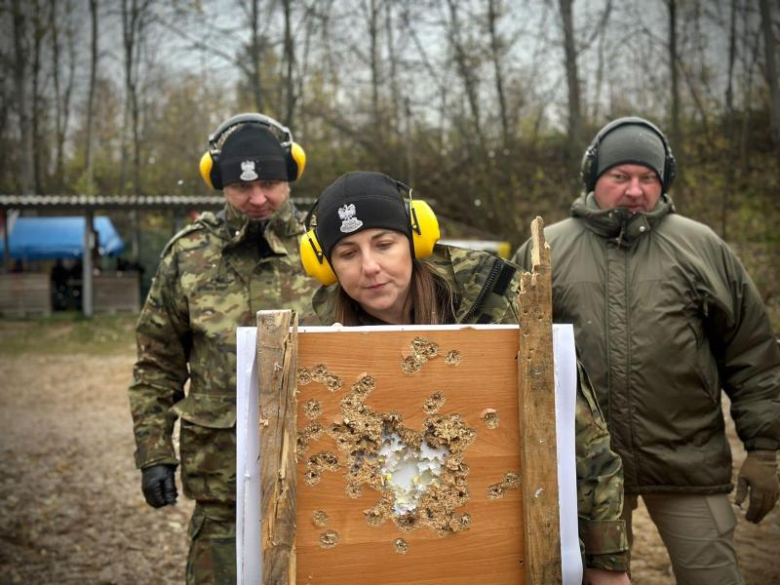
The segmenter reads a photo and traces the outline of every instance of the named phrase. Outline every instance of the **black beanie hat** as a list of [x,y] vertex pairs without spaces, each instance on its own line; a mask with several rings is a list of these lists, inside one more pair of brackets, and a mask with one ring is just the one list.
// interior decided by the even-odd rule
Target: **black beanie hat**
[[663,186],[667,184],[669,177],[665,177],[666,148],[661,137],[648,126],[637,124],[626,124],[617,127],[604,136],[601,140],[598,147],[598,165],[596,171],[596,178],[600,177],[603,173],[616,166],[623,164],[636,164],[645,166],[656,172]]
[[280,181],[289,181],[285,153],[278,139],[268,130],[257,124],[247,123],[239,127],[227,136],[222,146],[218,161],[219,169],[223,186],[243,181],[247,182],[257,180]]
[[350,172],[341,176],[322,192],[318,199],[316,215],[317,221],[316,230],[317,238],[328,261],[335,245],[343,238],[367,229],[376,228],[388,229],[400,232],[407,236],[412,247],[412,238],[411,223],[406,210],[406,204],[400,190],[403,186],[389,176],[374,172]]

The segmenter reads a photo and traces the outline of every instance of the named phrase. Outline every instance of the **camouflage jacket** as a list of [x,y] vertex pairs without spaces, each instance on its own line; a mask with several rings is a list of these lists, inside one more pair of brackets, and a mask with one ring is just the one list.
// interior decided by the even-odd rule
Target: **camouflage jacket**
[[[621,458],[611,449],[609,432],[592,387],[582,367],[578,364],[579,369],[575,425],[579,532],[583,547],[585,566],[620,571],[628,570],[628,544],[624,521],[620,518],[623,504],[623,475]],[[516,324],[518,320],[517,298],[520,285],[520,272],[515,265],[484,252],[437,245],[432,256],[425,260],[450,287],[454,295],[457,323],[495,323]],[[314,310],[322,324],[329,325],[334,322],[334,303],[338,289],[338,284],[327,287],[321,287],[314,296]]]
[[[178,464],[172,440],[174,421],[181,416],[180,451],[184,493],[202,503],[229,504],[235,501],[236,327],[254,326],[257,310],[287,308],[307,311],[317,282],[304,276],[300,263],[297,241],[303,229],[294,214],[292,205],[287,201],[268,221],[263,233],[260,222],[249,221],[229,206],[217,215],[207,213],[173,237],[165,249],[151,289],[136,327],[138,356],[129,393],[137,448],[135,457],[138,468],[165,463]],[[185,397],[185,384],[189,379],[189,389]]]

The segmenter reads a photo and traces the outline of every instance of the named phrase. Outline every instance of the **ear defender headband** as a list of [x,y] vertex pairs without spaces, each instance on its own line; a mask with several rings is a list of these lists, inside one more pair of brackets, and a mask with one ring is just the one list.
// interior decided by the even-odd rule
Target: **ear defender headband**
[[601,144],[610,133],[620,127],[633,125],[647,128],[660,138],[664,149],[664,159],[662,183],[664,193],[669,190],[676,174],[676,162],[670,146],[663,132],[656,126],[643,118],[635,117],[624,117],[613,121],[601,129],[593,140],[584,154],[581,165],[581,177],[586,193],[593,191],[598,179],[599,159],[599,151]]
[[[412,199],[412,190],[401,182],[393,181],[400,191],[405,191],[410,199],[403,201],[405,220],[406,234],[410,239],[415,259],[422,259],[431,255],[440,235],[439,223],[432,209],[425,201]],[[305,222],[306,233],[300,240],[300,256],[306,274],[318,280],[321,284],[328,286],[336,282],[337,277],[331,266],[328,258],[330,250],[326,254],[319,238],[315,211],[319,205],[319,198],[307,215]],[[349,202],[338,209],[339,217],[345,222],[354,221],[355,205]],[[367,223],[363,229],[386,226],[374,226]],[[362,201],[370,201],[372,197],[368,196]],[[355,229],[352,233],[357,233],[361,229]],[[315,225],[312,227],[313,216]]]
[[238,126],[248,124],[256,124],[267,130],[278,140],[283,153],[286,169],[287,181],[293,182],[302,176],[306,163],[306,156],[302,147],[294,141],[290,130],[275,120],[262,114],[252,113],[243,113],[230,118],[221,124],[214,133],[209,136],[208,142],[209,148],[202,156],[199,165],[201,175],[208,186],[217,190],[224,188],[219,162],[222,151],[221,139],[226,133]]

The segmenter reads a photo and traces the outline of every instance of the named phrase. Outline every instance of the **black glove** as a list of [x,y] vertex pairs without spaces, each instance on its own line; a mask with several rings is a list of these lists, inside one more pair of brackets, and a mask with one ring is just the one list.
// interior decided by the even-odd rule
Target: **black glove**
[[168,464],[161,464],[142,469],[142,490],[147,503],[154,508],[159,508],[168,505],[175,505],[177,497],[177,491],[175,481],[175,472],[176,466]]

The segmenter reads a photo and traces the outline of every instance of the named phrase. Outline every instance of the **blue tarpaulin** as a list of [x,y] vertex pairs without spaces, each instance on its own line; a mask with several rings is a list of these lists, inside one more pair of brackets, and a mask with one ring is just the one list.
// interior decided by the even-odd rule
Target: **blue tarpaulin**
[[[10,223],[9,244],[12,259],[33,260],[80,259],[83,252],[85,223],[85,217],[65,216],[63,217],[20,217]],[[93,224],[98,236],[98,248],[102,256],[118,255],[125,247],[108,216],[95,216]],[[0,237],[0,254],[5,255],[4,243]]]

